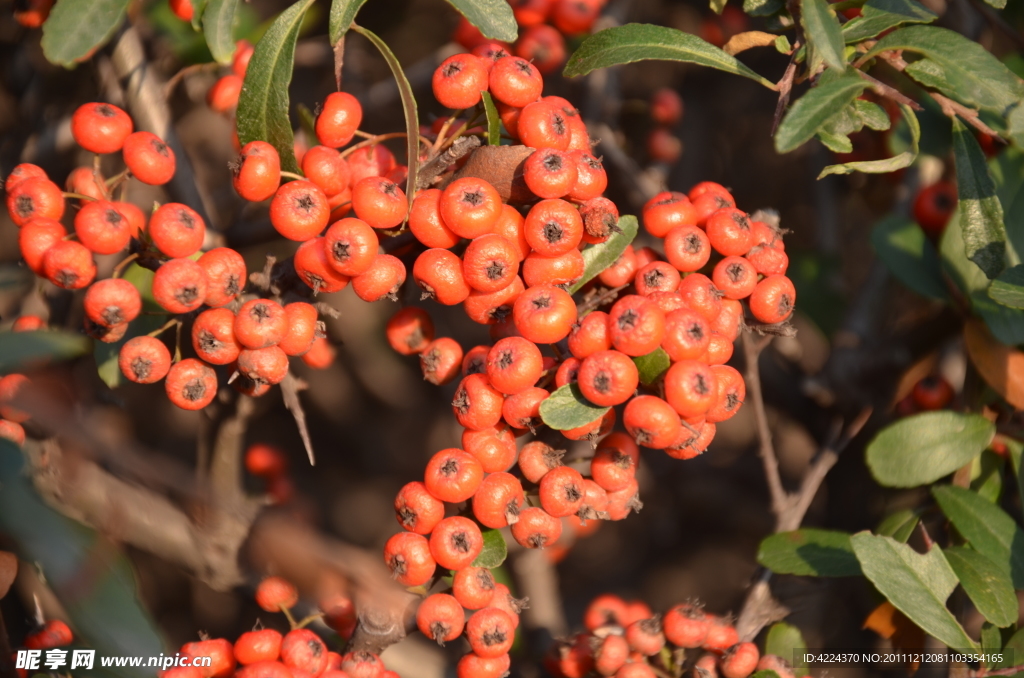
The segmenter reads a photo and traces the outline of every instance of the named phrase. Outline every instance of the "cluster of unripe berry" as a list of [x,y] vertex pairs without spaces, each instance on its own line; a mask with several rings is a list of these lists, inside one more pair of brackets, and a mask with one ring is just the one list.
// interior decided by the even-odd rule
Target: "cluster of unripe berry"
[[[661,675],[682,675],[684,664],[692,667],[692,678],[746,678],[755,671],[768,670],[776,672],[779,678],[795,678],[789,661],[775,655],[761,655],[755,643],[740,642],[736,629],[723,618],[706,613],[699,605],[685,603],[673,606],[663,615],[655,615],[647,604],[641,601],[627,602],[613,594],[604,594],[595,598],[584,612],[585,631],[555,645],[545,660],[545,666],[551,674],[563,678],[582,678],[590,673],[618,678],[654,678]],[[689,657],[687,651],[697,651]]]

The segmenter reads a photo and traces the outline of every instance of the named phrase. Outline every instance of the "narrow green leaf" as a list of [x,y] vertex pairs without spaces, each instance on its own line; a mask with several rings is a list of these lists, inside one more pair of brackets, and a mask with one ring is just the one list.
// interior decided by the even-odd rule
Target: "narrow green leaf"
[[353,24],[351,29],[370,40],[381,53],[391,70],[396,82],[402,104],[406,124],[407,150],[407,168],[406,193],[410,211],[416,192],[415,188],[417,183],[419,160],[419,129],[417,103],[411,86],[400,63],[385,42],[378,36],[372,32],[360,26]]
[[918,512],[910,509],[906,509],[889,515],[880,522],[876,530],[879,535],[891,537],[897,541],[902,543],[906,543],[919,522],[920,518]]
[[668,354],[660,347],[649,353],[643,356],[633,357],[632,359],[638,370],[641,384],[648,386],[654,383],[668,370],[671,365],[671,361]]
[[501,141],[501,121],[497,109],[489,92],[483,90],[481,94],[487,121],[487,128],[488,144],[494,146],[500,145]]
[[778,12],[784,8],[784,4],[783,0],[743,0],[743,12],[751,16],[769,16]]
[[805,576],[840,577],[845,576],[857,576],[861,574],[861,570],[850,544],[850,535],[844,532],[809,528],[774,534],[767,537],[761,542],[757,556],[758,563],[778,574],[791,574]]
[[866,461],[874,477],[881,485],[889,487],[914,487],[931,483],[951,473],[969,462],[987,447],[996,432],[994,424],[977,414],[962,414],[950,411],[937,411],[919,414],[897,421],[881,430],[868,445],[866,451]]
[[930,23],[938,17],[923,5],[913,0],[868,0],[861,8],[861,16],[853,19],[842,26],[842,34],[846,43],[854,43],[868,38],[872,38],[884,31],[904,23]]
[[[794,675],[799,677],[807,674],[807,665],[802,656],[807,648],[806,643],[799,628],[791,624],[779,622],[770,627],[765,640],[764,653],[779,656],[793,663]],[[797,658],[801,659],[797,662],[793,662]]]
[[882,107],[875,103],[857,98],[853,103],[856,114],[861,120],[864,125],[873,130],[878,131],[884,131],[889,129],[891,125],[891,121],[888,115]]
[[202,21],[207,5],[207,0],[192,0],[193,14],[191,21],[191,23],[193,30],[198,31],[201,29]]
[[1001,115],[1024,97],[1024,83],[981,45],[951,30],[929,26],[909,26],[894,31],[877,42],[862,58],[869,58],[885,51],[903,50],[920,54],[931,60],[936,68],[941,69],[944,79],[952,89],[947,94],[967,104],[987,109]]
[[568,430],[590,423],[603,416],[610,408],[596,406],[585,399],[576,383],[571,383],[559,388],[541,403],[539,408],[542,421],[553,429],[558,430]]
[[292,77],[296,42],[304,15],[315,0],[300,0],[279,15],[256,45],[248,66],[237,110],[237,130],[240,143],[245,144],[255,140],[265,141],[273,145],[280,155],[281,169],[292,172],[300,171],[294,155],[294,139],[289,114],[289,97],[288,90]]
[[933,246],[919,226],[905,217],[895,214],[890,214],[877,224],[871,232],[871,242],[879,258],[896,278],[910,289],[926,297],[941,299],[946,298],[946,289],[943,280],[938,255]]
[[483,547],[480,553],[471,565],[475,567],[495,568],[501,565],[505,560],[507,556],[507,545],[504,538],[499,530],[495,529],[486,529],[482,531],[483,539]]
[[42,27],[41,45],[45,57],[52,63],[69,68],[87,59],[109,40],[124,21],[129,0],[61,0],[56,3]]
[[926,554],[918,554],[908,546],[892,539],[861,532],[851,536],[851,543],[865,575],[892,604],[925,632],[952,648],[969,649],[977,647],[944,604],[957,584],[957,578],[938,546],[933,546]]
[[518,37],[517,24],[510,5],[506,0],[447,0],[456,9],[487,38],[511,43],[516,41]]
[[919,144],[921,136],[921,128],[916,113],[908,106],[900,104],[903,111],[903,118],[906,122],[911,133],[912,150],[902,152],[890,158],[870,161],[857,161],[841,164],[826,166],[819,175],[818,179],[831,174],[848,174],[854,171],[859,171],[865,173],[887,173],[908,167],[916,160],[919,150]]
[[775,146],[778,153],[786,153],[795,149],[812,138],[819,129],[838,111],[845,109],[867,86],[867,82],[855,75],[849,74],[827,84],[815,87],[800,98],[789,108],[781,122],[775,136]]
[[329,18],[329,40],[332,45],[336,45],[349,29],[352,25],[358,12],[367,0],[332,0]]
[[1010,139],[1019,147],[1024,147],[1024,101],[1014,106],[1006,116],[1008,125],[1007,133]]
[[717,14],[721,14],[727,4],[727,0],[709,0],[709,7]]
[[996,9],[1004,9],[1006,6],[1006,0],[985,0],[985,2],[991,6]]
[[90,347],[90,340],[80,335],[58,330],[41,330],[30,332],[0,332],[0,374],[58,361],[74,358],[87,353]]
[[1002,305],[1017,309],[1024,309],[1024,265],[1017,265],[1002,272],[997,279],[992,281],[988,293],[991,298]]
[[596,245],[590,245],[582,250],[585,265],[583,277],[568,289],[569,293],[574,293],[616,261],[636,237],[638,230],[638,221],[636,217],[631,215],[622,215],[618,223],[619,232],[615,233],[604,242]]
[[826,0],[801,0],[801,22],[810,45],[824,61],[828,66],[838,71],[843,71],[846,67],[846,62],[844,54],[844,43],[838,19],[830,10]]
[[981,614],[991,623],[999,627],[1008,627],[1016,621],[1019,607],[1016,595],[1008,575],[997,567],[992,561],[972,549],[965,547],[953,547],[945,550],[945,556],[967,594]]
[[945,515],[975,550],[984,555],[1005,573],[1010,575],[1015,589],[1024,590],[1024,532],[1004,510],[969,490],[954,486],[936,486],[931,492]]
[[235,51],[234,29],[235,15],[239,0],[211,0],[202,20],[205,37],[211,53],[216,61],[226,64],[231,62]]
[[779,53],[789,55],[792,51],[792,47],[788,37],[784,35],[781,35],[776,38],[774,45],[775,48]]
[[603,30],[587,38],[569,59],[563,73],[567,77],[581,76],[600,68],[646,60],[666,60],[693,63],[749,78],[773,90],[775,85],[747,67],[734,57],[694,35],[666,27],[644,24],[628,24]]
[[1005,268],[1006,234],[1001,206],[995,192],[995,187],[982,151],[974,136],[958,119],[953,119],[953,143],[957,177],[960,223],[967,257],[981,268],[990,279],[997,277]]
[[848,136],[824,130],[819,130],[816,135],[819,140],[824,145],[830,150],[836,153],[849,153],[853,151],[852,143]]
[[[1014,476],[1018,490],[1019,498],[1024,505],[1024,465],[1022,465],[1022,457],[1024,457],[1024,443],[1011,438],[1004,438],[1008,450],[1008,454],[1012,467]],[[1024,653],[1021,657],[1024,658]]]
[[[980,636],[982,652],[987,655],[1000,652],[1003,646],[1002,639],[1002,635],[998,627],[986,621],[982,624]],[[995,664],[992,661],[983,663],[987,666],[991,667]]]

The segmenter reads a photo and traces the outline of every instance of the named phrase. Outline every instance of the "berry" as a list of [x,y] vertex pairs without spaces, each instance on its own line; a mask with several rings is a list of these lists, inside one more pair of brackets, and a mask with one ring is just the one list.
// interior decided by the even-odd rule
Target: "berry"
[[550,471],[561,466],[561,460],[565,453],[565,450],[556,450],[541,441],[532,441],[524,446],[520,452],[518,464],[523,476],[530,482],[537,483]]
[[745,397],[745,385],[742,375],[735,369],[725,364],[719,365],[711,365],[711,370],[715,376],[717,386],[715,402],[706,414],[706,421],[716,424],[729,419],[737,413],[742,405]]
[[301,356],[308,352],[312,347],[316,337],[318,322],[316,308],[307,302],[291,302],[284,307],[287,325],[287,329],[285,334],[278,344],[279,348],[288,356]]
[[479,430],[494,426],[500,421],[503,394],[492,386],[487,376],[482,374],[474,374],[466,377],[461,381],[455,393],[452,403],[453,410],[460,425],[468,429]]
[[207,291],[205,302],[208,306],[215,307],[225,306],[234,300],[244,287],[247,278],[245,261],[237,251],[226,247],[219,247],[206,252],[196,261],[205,273],[208,281]]
[[577,179],[568,194],[569,199],[575,202],[585,203],[598,198],[603,194],[607,186],[607,176],[601,161],[590,153],[589,149],[572,151],[571,156],[577,170]]
[[441,337],[432,341],[425,346],[420,354],[420,363],[425,380],[436,385],[442,385],[451,381],[459,374],[463,357],[463,351],[458,342],[448,337]]
[[731,646],[720,659],[720,670],[723,678],[745,678],[755,671],[760,658],[760,654],[755,643],[743,642]]
[[443,190],[439,202],[439,211],[444,224],[456,235],[467,238],[476,238],[487,233],[491,233],[502,212],[501,198],[496,189],[485,180],[473,177],[464,177],[454,181]]
[[191,0],[168,0],[168,4],[173,13],[180,19],[183,21],[188,22],[192,20],[194,13],[194,9]]
[[270,205],[270,219],[273,226],[283,237],[297,241],[306,241],[319,235],[327,225],[330,213],[327,197],[320,188],[310,181],[300,180],[285,184],[277,190]]
[[957,189],[954,183],[946,181],[939,181],[920,190],[913,202],[912,210],[915,220],[926,233],[935,237],[942,233],[956,207],[958,199]]
[[258,349],[244,349],[240,351],[237,362],[238,372],[257,384],[278,384],[287,376],[289,364],[287,355],[276,345]]
[[92,254],[87,248],[75,241],[60,241],[51,246],[42,257],[41,268],[43,275],[51,282],[61,288],[73,290],[81,289],[89,285],[96,276],[97,270]]
[[416,615],[416,622],[419,629],[425,636],[434,640],[440,645],[458,638],[462,633],[465,622],[465,613],[461,604],[451,595],[443,593],[436,593],[427,597],[420,603]]
[[172,258],[189,257],[200,249],[204,241],[206,229],[205,224],[200,215],[187,206],[179,203],[166,203],[157,209],[150,218],[148,231],[154,245],[165,255]]
[[502,394],[515,394],[533,386],[540,377],[543,369],[540,350],[534,343],[521,337],[508,337],[498,341],[488,354],[486,365],[487,375],[492,386]]
[[778,655],[766,654],[761,657],[755,668],[756,672],[761,670],[773,671],[781,678],[795,678],[793,667],[788,661]]
[[518,296],[513,307],[513,317],[516,329],[521,333],[523,337],[538,344],[548,344],[555,343],[568,336],[577,315],[575,303],[568,293],[556,287],[543,285],[530,288]]
[[511,617],[504,611],[493,607],[488,607],[477,611],[471,616],[466,624],[466,636],[472,650],[478,656],[488,658],[498,657],[507,654],[511,648],[515,638],[514,627]]
[[316,676],[323,672],[326,667],[328,656],[327,647],[317,635],[308,629],[302,628],[292,630],[284,636],[281,646],[281,661],[290,668],[306,672],[311,675]]
[[914,403],[922,410],[930,411],[944,409],[950,402],[955,395],[952,386],[941,375],[929,375],[918,381],[914,386],[911,393]]
[[166,375],[165,390],[171,402],[183,410],[199,410],[210,404],[216,395],[217,389],[217,382],[216,373],[207,365],[198,360],[189,358],[180,361],[172,366]]
[[783,322],[789,318],[795,306],[796,296],[796,290],[791,280],[783,275],[772,275],[760,281],[756,286],[750,296],[749,303],[751,312],[758,321],[768,324],[774,324]]
[[266,478],[273,478],[283,475],[287,468],[287,460],[283,452],[278,448],[267,444],[255,443],[246,450],[245,457],[245,466],[247,471],[254,475]]
[[317,145],[308,150],[302,158],[302,170],[307,179],[315,184],[329,197],[337,195],[350,186],[351,171],[346,160],[334,149],[328,146]]
[[717,395],[717,384],[714,371],[707,365],[695,360],[683,360],[677,362],[670,367],[664,378],[666,399],[681,417],[687,418],[703,416],[715,402]]
[[722,304],[721,293],[711,280],[702,274],[694,273],[683,278],[677,290],[684,300],[687,307],[697,312],[710,322],[714,321],[720,312]]
[[66,623],[60,620],[49,620],[44,624],[43,628],[27,637],[24,643],[26,649],[33,650],[38,650],[54,648],[69,645],[73,642],[74,638],[72,632]]
[[594,669],[603,676],[612,676],[625,664],[630,652],[629,645],[623,636],[615,634],[608,634],[603,639],[594,654]]
[[639,498],[639,487],[635,478],[630,480],[629,485],[621,490],[608,493],[608,502],[607,511],[609,519],[614,521],[626,519],[630,512],[639,512],[643,505]]
[[471,652],[461,656],[456,668],[456,678],[501,678],[507,675],[510,667],[510,658],[508,654],[485,658]]
[[406,279],[406,272],[405,265],[396,257],[386,254],[378,254],[367,271],[353,279],[353,289],[358,297],[364,301],[371,302],[387,298],[397,301],[397,293]]
[[126,139],[133,132],[133,122],[125,111],[111,104],[94,102],[81,105],[74,113],[71,120],[71,132],[77,144],[89,152],[101,154],[113,153],[121,150]]
[[362,109],[358,100],[350,94],[345,92],[333,92],[326,97],[322,110],[316,121],[315,128],[317,138],[325,145],[332,148],[339,148],[348,144],[354,136],[362,121]]
[[506,472],[494,472],[487,475],[479,485],[473,497],[472,507],[474,517],[487,528],[498,529],[516,523],[526,501],[522,486],[516,477]]
[[494,595],[495,587],[495,580],[490,570],[482,567],[466,567],[455,573],[452,586],[452,594],[460,606],[459,615],[461,621],[463,613],[461,608],[476,610],[487,606]]
[[43,260],[45,255],[50,248],[62,241],[66,234],[66,230],[60,222],[53,219],[39,217],[29,221],[18,231],[19,250],[29,269],[38,275],[43,275]]
[[389,320],[386,326],[386,336],[389,343],[394,350],[403,355],[412,355],[422,352],[434,336],[434,326],[429,314],[421,308],[411,307],[406,307],[395,313]]
[[630,358],[621,352],[613,350],[603,350],[591,354],[582,361],[577,379],[581,390],[585,398],[594,404],[603,407],[615,406],[625,402],[632,397],[639,383],[639,374],[636,366]]
[[684,194],[672,192],[664,192],[657,195],[645,204],[642,211],[642,221],[645,229],[653,236],[663,238],[676,227],[696,224],[696,212],[691,202]]
[[693,207],[695,211],[695,224],[701,227],[705,227],[708,220],[714,213],[722,209],[735,208],[735,203],[731,196],[727,194],[722,194],[714,191],[710,191],[691,199]]
[[613,306],[609,314],[609,334],[613,345],[616,349],[629,356],[643,356],[654,350],[660,345],[665,332],[665,318],[659,307],[643,297],[636,295],[628,295],[619,299]]
[[425,251],[418,256],[413,266],[413,278],[423,291],[422,299],[432,298],[443,305],[456,305],[466,300],[470,293],[470,288],[465,280],[462,263],[458,256],[446,249],[434,248]]
[[524,235],[531,248],[538,254],[545,256],[557,256],[576,248],[581,242],[583,231],[583,222],[578,211],[569,203],[560,199],[541,200],[532,207],[524,222]]
[[[740,641],[735,628],[720,617],[710,616],[708,630],[707,634],[702,644],[703,649],[721,654]],[[756,665],[756,658],[753,664]]]
[[568,147],[571,137],[571,132],[566,120],[565,114],[560,106],[550,101],[541,100],[526,105],[519,116],[517,124],[517,133],[524,146],[540,149],[555,149],[564,152]]
[[463,431],[461,444],[463,449],[477,458],[486,473],[504,472],[511,468],[515,461],[517,452],[514,435],[508,427],[500,423],[494,426],[477,431],[467,429]]
[[[277,661],[262,661],[244,667],[239,669],[236,674],[236,678],[295,678],[292,670],[287,667],[282,663]],[[192,678],[192,676],[180,676],[179,678]],[[164,678],[168,675],[164,674]]]
[[558,0],[554,4],[551,14],[551,21],[558,30],[567,35],[574,35],[589,32],[600,13],[603,3],[593,0]]
[[544,24],[540,24],[526,29],[515,44],[515,55],[528,60],[543,74],[554,73],[566,60],[566,49],[565,40],[561,33],[556,28]]
[[246,632],[240,635],[234,644],[233,650],[234,656],[239,664],[248,665],[263,661],[271,662],[276,661],[280,654],[282,639],[281,633],[272,629],[263,629]]
[[705,227],[709,240],[716,251],[726,256],[741,256],[747,253],[754,244],[751,223],[746,213],[734,208],[724,208],[715,212],[708,217]]
[[232,183],[235,190],[243,199],[254,202],[259,202],[271,198],[278,190],[280,183],[280,158],[276,149],[267,142],[256,140],[243,146],[239,156],[230,166],[232,170]]
[[141,131],[130,134],[124,141],[122,151],[123,160],[133,176],[143,183],[151,185],[162,185],[170,181],[175,172],[176,164],[174,152],[166,143],[150,132]]
[[24,444],[26,437],[24,428],[16,422],[0,419],[0,438],[10,441],[19,446]]
[[244,82],[243,78],[233,73],[229,73],[219,78],[207,92],[206,102],[212,110],[219,113],[231,113],[237,106]]
[[236,42],[236,47],[232,62],[232,69],[234,73],[240,77],[244,78],[246,74],[248,64],[255,50],[254,46],[247,40],[243,39]]
[[475,522],[462,516],[454,516],[441,520],[430,535],[429,541],[431,554],[438,565],[451,570],[458,570],[470,565],[482,551],[483,545],[483,539],[481,531]]
[[185,644],[181,648],[181,654],[194,660],[199,657],[205,657],[211,659],[210,666],[200,668],[203,678],[228,678],[233,675],[236,667],[236,660],[234,656],[232,644],[228,640],[221,638],[204,640]]
[[660,618],[656,616],[634,621],[627,626],[625,632],[625,638],[632,649],[646,656],[652,656],[660,652],[664,646],[666,639],[663,632]]
[[384,177],[365,177],[352,186],[352,205],[356,215],[370,226],[377,229],[390,229],[401,225],[408,214],[408,204],[405,192],[395,183]]
[[547,513],[543,508],[529,507],[520,512],[518,521],[511,526],[512,534],[517,543],[526,548],[541,548],[555,543],[561,535],[562,529],[561,521]]
[[426,189],[418,192],[413,202],[408,221],[410,230],[419,242],[429,248],[437,248],[448,249],[457,244],[461,238],[448,228],[440,213],[440,202],[442,194],[441,189]]
[[578,382],[579,369],[582,363],[579,359],[573,357],[565,359],[557,369],[555,377],[555,384],[558,389],[567,384]]
[[551,470],[541,478],[540,483],[539,495],[542,508],[550,515],[556,518],[564,517],[575,514],[582,505],[584,496],[582,475],[573,468],[563,465]]
[[20,374],[8,374],[0,379],[0,416],[17,424],[23,423],[31,418],[28,413],[13,407],[9,404],[18,399],[19,392],[30,382],[28,378]]
[[551,148],[541,148],[533,153],[526,159],[523,169],[523,177],[528,188],[536,195],[541,198],[550,199],[560,198],[569,194],[578,181],[578,172],[576,163],[569,153]]
[[[595,483],[608,492],[618,491],[627,488],[634,477],[639,459],[639,451],[635,443],[621,434],[612,434],[619,436],[613,440],[606,439],[600,443],[591,463],[591,474]],[[625,444],[616,444],[620,436]]]
[[7,192],[6,206],[11,219],[18,227],[22,227],[32,219],[37,218],[47,218],[59,221],[63,215],[65,207],[63,194],[59,186],[45,178],[37,177],[21,180],[12,187],[8,187]]
[[473,455],[456,448],[449,448],[436,453],[428,463],[425,472],[425,487],[431,495],[440,500],[451,503],[458,503],[467,500],[474,495],[483,480],[484,472],[480,463]]
[[383,177],[396,167],[396,161],[394,156],[384,144],[373,144],[362,148],[358,148],[346,157],[351,174],[350,184],[354,185],[363,179],[372,176]]
[[46,322],[38,316],[32,315],[24,315],[15,319],[11,326],[11,332],[28,332],[46,329]]
[[711,253],[711,244],[705,232],[701,229],[692,225],[682,225],[672,228],[666,235],[664,244],[666,256],[671,264],[678,270],[682,272],[692,272],[701,269],[709,261]]
[[123,375],[131,381],[144,384],[154,383],[164,378],[170,369],[171,365],[171,356],[169,351],[161,341],[153,337],[141,336],[130,339],[121,347],[118,360],[119,367]]
[[432,88],[434,96],[442,106],[452,109],[466,109],[477,105],[481,99],[481,91],[486,90],[488,86],[488,70],[483,60],[472,54],[457,54],[444,60],[434,72],[432,79]]
[[653,121],[658,124],[670,127],[675,125],[682,119],[684,107],[682,99],[676,91],[667,87],[661,87],[653,93],[650,100],[650,114]]
[[390,537],[384,546],[384,561],[389,568],[394,579],[404,586],[418,586],[424,584],[433,576],[436,566],[428,541],[424,536],[410,532],[401,532]]
[[520,57],[511,56],[496,60],[490,71],[488,81],[490,92],[495,99],[507,105],[522,108],[535,101],[541,94],[543,87],[543,79],[539,71],[527,60]]
[[427,535],[431,533],[436,525],[444,516],[444,504],[432,495],[423,483],[415,481],[407,484],[399,491],[394,503],[397,520],[405,529],[418,534]]
[[[19,183],[31,178],[37,178],[48,179],[46,172],[39,166],[29,163],[21,163],[12,170],[4,182],[4,189],[9,192]],[[91,168],[86,168],[88,169],[91,174]]]
[[736,300],[745,298],[751,294],[758,281],[758,275],[753,265],[746,258],[735,256],[729,256],[721,260],[714,268],[712,280],[716,287],[721,290],[725,297]]
[[[317,237],[308,240],[300,245],[293,258],[293,263],[298,276],[314,293],[325,292],[329,293],[339,291],[347,285],[350,278],[337,272],[331,265],[325,250],[323,237]],[[378,288],[373,285],[377,280],[368,271],[356,279],[370,276],[364,282],[367,289],[365,297],[359,292],[360,288],[353,283],[354,288],[359,296],[365,300],[372,301],[387,295],[392,285],[372,298],[366,298],[373,292],[377,292]],[[376,260],[390,255],[378,255]],[[404,275],[404,266],[400,269]]]
[[668,641],[678,647],[688,649],[701,647],[706,637],[710,624],[709,618],[700,607],[687,603],[674,606],[663,617],[663,630]]
[[493,325],[499,323],[507,322],[512,313],[514,302],[525,289],[521,278],[517,275],[508,286],[495,292],[488,293],[472,290],[463,303],[463,308],[467,316],[476,323]]
[[108,327],[130,322],[136,318],[141,311],[142,303],[141,297],[137,289],[132,284],[125,280],[112,278],[97,282],[89,287],[84,297],[83,304],[86,316],[89,320],[104,327]]
[[628,403],[623,413],[623,424],[639,445],[654,449],[664,449],[678,439],[681,426],[678,415],[670,405],[660,398],[648,394],[633,399]]
[[[91,168],[83,166],[75,169],[69,174],[65,182],[65,188],[69,192],[87,196],[97,200],[106,200],[108,196],[105,186],[105,179]],[[79,199],[80,205],[88,204],[89,200]],[[12,188],[14,184],[8,184],[8,189]]]

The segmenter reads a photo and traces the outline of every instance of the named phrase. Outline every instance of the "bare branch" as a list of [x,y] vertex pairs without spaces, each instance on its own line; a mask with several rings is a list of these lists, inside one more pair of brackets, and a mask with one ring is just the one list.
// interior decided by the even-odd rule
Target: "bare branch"
[[285,406],[293,415],[310,462],[311,466],[315,466],[315,457],[306,422],[305,413],[298,395],[303,390],[309,386],[289,372],[280,385]]
[[777,85],[779,96],[774,114],[772,127],[770,136],[774,136],[788,104],[797,68],[796,59],[796,48],[782,77],[779,81]]
[[908,106],[915,110],[923,110],[922,106],[894,88],[882,82],[862,71],[857,71],[859,75],[871,84],[871,89],[878,94],[894,101]]
[[217,430],[213,451],[209,477],[211,489],[228,508],[243,504],[245,500],[242,484],[242,461],[244,437],[250,419],[255,409],[255,400],[240,394],[236,400],[234,414],[221,422]]
[[747,402],[752,402],[754,410],[760,444],[759,449],[770,493],[772,510],[776,517],[780,516],[785,509],[787,502],[787,496],[782,484],[770,429],[764,404],[759,371],[759,357],[766,344],[764,340],[757,343],[749,333],[743,332],[742,339],[746,364],[745,375]]
[[520,593],[529,599],[530,605],[522,614],[528,628],[547,630],[554,639],[566,635],[569,629],[561,603],[557,571],[545,553],[538,549],[515,549],[510,555],[511,565]]
[[460,159],[482,145],[481,139],[476,136],[465,136],[457,138],[448,149],[432,158],[420,167],[416,183],[416,190],[429,187],[443,173]]

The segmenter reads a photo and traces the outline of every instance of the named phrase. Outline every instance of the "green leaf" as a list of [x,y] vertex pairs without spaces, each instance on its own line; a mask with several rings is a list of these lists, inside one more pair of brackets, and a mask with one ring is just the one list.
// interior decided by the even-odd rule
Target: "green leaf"
[[886,51],[903,50],[920,54],[928,58],[941,73],[950,90],[944,93],[965,103],[987,109],[1001,115],[1024,97],[1024,83],[981,45],[951,30],[929,26],[910,26],[894,31],[877,42],[861,59],[866,59]]
[[918,511],[907,509],[891,514],[882,520],[876,530],[879,535],[891,537],[897,541],[902,543],[906,543],[916,527],[920,519]]
[[415,197],[419,162],[419,128],[417,104],[414,93],[401,65],[391,50],[381,38],[372,32],[360,26],[353,24],[352,29],[365,37],[378,48],[391,70],[397,86],[402,103],[406,126],[407,152],[407,168],[406,193],[410,212]]
[[1015,589],[1024,589],[1024,532],[1004,510],[969,490],[954,486],[936,486],[931,492],[945,515],[974,549],[988,558],[1003,572],[1010,575]]
[[495,529],[486,529],[482,531],[483,539],[483,549],[471,565],[475,567],[495,568],[501,565],[505,560],[507,556],[507,545],[504,538],[499,530]]
[[487,122],[487,129],[488,145],[497,146],[501,144],[501,121],[497,110],[490,93],[482,90],[481,95]]
[[709,7],[717,14],[721,14],[727,4],[727,0],[709,0]]
[[640,381],[644,386],[649,386],[657,381],[668,370],[671,365],[671,361],[668,354],[660,347],[645,355],[631,358],[638,369]]
[[[983,622],[981,629],[980,638],[982,650],[984,654],[998,653],[1002,648],[1002,635],[998,627],[988,622]],[[991,667],[995,662],[985,662],[984,664]]]
[[694,35],[666,27],[646,24],[627,24],[622,26],[605,29],[587,38],[569,59],[563,73],[567,77],[581,76],[600,68],[652,59],[693,63],[749,78],[773,90],[775,85],[747,67],[734,57]]
[[988,293],[991,298],[1002,305],[1017,309],[1024,309],[1024,265],[1017,265],[1002,272],[997,279],[993,280],[989,288]]
[[[1021,463],[1024,456],[1024,443],[1011,438],[1003,438],[1008,449],[1008,453],[1017,487],[1020,501],[1024,504],[1024,465]],[[1024,659],[1024,653],[1020,656]]]
[[554,430],[567,430],[579,427],[592,422],[605,415],[610,407],[599,407],[586,400],[576,383],[571,383],[557,389],[547,398],[541,402],[539,410],[542,421]]
[[930,23],[936,19],[937,15],[914,0],[869,0],[861,7],[861,16],[851,20],[842,26],[842,34],[846,43],[853,43],[876,36],[884,31],[904,23]]
[[967,257],[981,268],[990,279],[997,277],[1005,267],[1006,236],[1001,205],[995,193],[995,186],[986,164],[984,155],[974,136],[958,119],[953,119],[953,143],[957,177],[960,223]]
[[795,149],[813,137],[818,130],[838,111],[845,109],[867,86],[867,82],[853,74],[848,74],[824,85],[820,85],[810,90],[790,107],[781,122],[775,136],[775,146],[778,153],[786,153]]
[[875,103],[857,98],[853,103],[856,114],[864,125],[873,130],[880,131],[884,131],[889,129],[891,125],[891,121],[888,115],[882,107]]
[[775,48],[779,53],[789,55],[792,51],[792,47],[788,37],[784,35],[781,35],[776,38],[774,45]]
[[784,8],[784,4],[783,0],[743,0],[743,12],[751,16],[769,16],[778,12]]
[[242,145],[258,139],[272,144],[280,155],[281,169],[292,172],[300,171],[294,155],[294,139],[289,114],[289,97],[288,90],[292,77],[296,42],[304,15],[315,0],[300,0],[279,15],[256,45],[248,66],[237,110],[237,129],[239,140]]
[[231,62],[235,51],[234,29],[235,15],[239,0],[211,0],[203,18],[203,24],[204,34],[211,53],[216,61],[226,64]]
[[918,154],[921,135],[921,127],[915,112],[908,106],[900,104],[903,111],[903,117],[911,133],[911,150],[902,152],[890,158],[870,161],[857,161],[841,164],[826,166],[819,175],[818,179],[831,174],[848,174],[854,171],[859,171],[865,173],[887,173],[908,167],[914,162]]
[[583,277],[568,289],[569,293],[574,293],[616,261],[636,237],[638,230],[638,219],[630,214],[621,216],[617,225],[619,230],[602,243],[588,246],[582,250],[585,265]]
[[946,288],[942,278],[941,268],[937,252],[922,230],[917,224],[902,216],[895,214],[890,214],[881,220],[873,229],[871,235],[871,242],[879,258],[887,267],[894,276],[910,289],[927,298],[946,299]]
[[90,340],[80,335],[58,330],[40,330],[31,332],[0,332],[0,374],[38,366],[42,364],[70,359],[87,353],[90,347]]
[[991,6],[996,9],[1004,9],[1006,6],[1006,0],[985,0],[985,2]]
[[926,554],[918,554],[912,548],[893,539],[862,532],[851,536],[851,543],[865,575],[892,604],[925,632],[952,648],[970,649],[976,646],[945,605],[947,599],[957,585],[957,578],[938,546],[933,546]]
[[808,528],[794,531],[778,533],[768,536],[761,542],[757,556],[758,563],[778,574],[792,574],[804,576],[816,576],[831,577],[856,576],[861,574],[860,567],[850,545],[850,535],[846,532]]
[[818,131],[816,135],[819,140],[824,145],[830,150],[836,153],[848,153],[852,152],[853,148],[851,140],[844,134],[839,134],[822,129]]
[[60,0],[54,6],[42,29],[41,45],[45,57],[52,63],[66,67],[70,67],[89,58],[94,52],[108,41],[124,21],[129,0]]
[[799,628],[791,624],[779,622],[769,628],[765,641],[764,654],[773,654],[792,662],[795,658],[800,657],[801,661],[793,664],[794,673],[797,677],[807,675],[807,664],[801,658],[807,648],[806,643]]
[[[1024,628],[1021,628],[1012,635],[1003,648],[1003,661],[996,663],[994,668],[1008,668],[1019,665],[1024,659]],[[1018,672],[1011,675],[1009,678],[1017,678],[1024,675],[1024,672]]]
[[1019,604],[1011,582],[1007,574],[999,569],[992,561],[972,549],[965,547],[953,547],[945,550],[945,556],[967,594],[978,610],[988,621],[999,627],[1007,627],[1016,622]]
[[914,487],[928,484],[949,474],[968,463],[988,446],[996,432],[994,424],[977,414],[962,414],[950,411],[936,411],[918,414],[895,422],[880,431],[868,445],[866,451],[866,461],[874,477],[881,485],[889,487]]
[[828,66],[838,71],[843,71],[846,67],[846,60],[844,54],[844,43],[838,19],[830,10],[826,0],[800,0],[801,14],[800,19],[810,46],[824,61]]
[[193,15],[191,20],[191,24],[194,31],[199,31],[201,28],[202,21],[207,5],[207,0],[192,0]]
[[506,0],[447,0],[456,9],[487,38],[511,43],[516,41],[518,37],[517,24],[510,5]]
[[349,29],[353,23],[358,12],[367,0],[332,0],[329,18],[329,37],[331,45],[336,45]]
[[1000,455],[995,454],[991,449],[987,449],[972,462],[971,473],[971,480],[969,489],[992,503],[998,503],[1003,483],[1003,472],[1005,468],[1005,459]]
[[[136,583],[130,562],[115,546],[92,530],[58,513],[42,501],[25,473],[22,452],[9,441],[0,440],[0,530],[13,542],[20,558],[39,570],[69,616],[78,640],[97,650],[99,656],[142,654],[155,657],[166,649],[152,620],[139,601]],[[136,678],[152,676],[153,669],[126,668],[110,669],[109,675]]]

